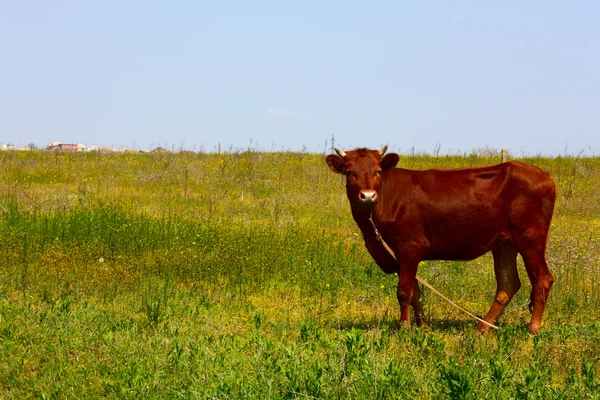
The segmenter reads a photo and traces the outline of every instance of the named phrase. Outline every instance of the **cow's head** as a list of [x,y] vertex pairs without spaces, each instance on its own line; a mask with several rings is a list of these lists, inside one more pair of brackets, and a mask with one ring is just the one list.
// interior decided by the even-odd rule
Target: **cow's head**
[[332,154],[326,157],[326,161],[332,171],[346,175],[346,187],[348,198],[352,204],[363,205],[367,206],[374,205],[378,200],[378,195],[381,187],[382,179],[382,173],[394,168],[399,160],[399,156],[394,153],[390,153],[384,156],[387,149],[387,145],[380,150],[370,150],[365,148],[361,148],[346,152],[340,150],[335,148],[337,155]]

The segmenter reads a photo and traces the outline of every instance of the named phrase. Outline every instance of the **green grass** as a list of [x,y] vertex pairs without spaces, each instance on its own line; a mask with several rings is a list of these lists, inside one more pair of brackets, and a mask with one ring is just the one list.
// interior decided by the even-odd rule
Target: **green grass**
[[[519,265],[523,286],[499,321],[500,331],[482,336],[475,334],[476,323],[425,289],[424,296],[431,329],[396,330],[399,308],[395,298],[396,277],[383,274],[367,254],[350,214],[342,179],[329,171],[321,155],[292,153],[172,154],[131,155],[25,152],[0,152],[0,397],[5,398],[493,398],[600,398],[600,159],[567,157],[525,159],[551,172],[558,186],[558,196],[547,256],[555,279],[540,336],[532,337],[527,333],[529,284],[524,269]],[[495,286],[491,257],[485,256],[472,262],[425,262],[418,273],[458,304],[482,316],[493,301]],[[497,158],[474,154],[458,156],[402,155],[400,165],[409,168],[447,168],[492,164]]]

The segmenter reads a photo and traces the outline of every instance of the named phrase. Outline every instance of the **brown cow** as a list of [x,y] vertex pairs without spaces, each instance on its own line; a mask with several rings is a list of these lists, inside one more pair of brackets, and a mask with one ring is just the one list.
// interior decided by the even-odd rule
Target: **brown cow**
[[[419,262],[426,260],[472,260],[492,250],[497,286],[495,301],[483,319],[492,324],[500,315],[520,286],[516,260],[518,252],[522,257],[532,286],[530,298],[531,319],[528,325],[530,333],[535,334],[539,332],[546,301],[554,279],[547,265],[545,252],[556,195],[554,182],[549,175],[536,166],[515,161],[487,167],[446,170],[425,170],[421,171],[395,168],[400,157],[392,152],[384,156],[387,146],[381,150],[357,149],[327,156],[326,162],[334,172],[346,175],[346,189],[353,217],[362,232],[366,247],[371,255],[385,273],[398,273],[397,296],[401,310],[400,325],[405,321],[410,329],[410,304],[414,309],[417,326],[425,323],[420,289],[415,279]],[[370,216],[386,242],[396,255],[398,262],[377,239]],[[490,327],[481,322],[477,329],[484,333]]]

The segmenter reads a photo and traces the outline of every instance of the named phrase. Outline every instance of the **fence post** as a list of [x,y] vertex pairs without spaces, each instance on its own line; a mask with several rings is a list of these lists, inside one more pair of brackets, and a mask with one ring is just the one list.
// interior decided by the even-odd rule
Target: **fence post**
[[503,163],[507,161],[507,149],[505,148],[503,148],[501,152],[501,162]]
[[219,141],[218,146],[218,153],[220,156],[221,152],[221,145]]

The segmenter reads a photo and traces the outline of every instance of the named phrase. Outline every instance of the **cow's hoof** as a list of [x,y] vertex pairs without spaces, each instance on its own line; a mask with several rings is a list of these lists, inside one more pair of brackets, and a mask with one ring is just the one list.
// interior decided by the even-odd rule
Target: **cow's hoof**
[[536,324],[527,323],[528,332],[532,335],[536,335],[539,334],[540,330],[540,326]]

